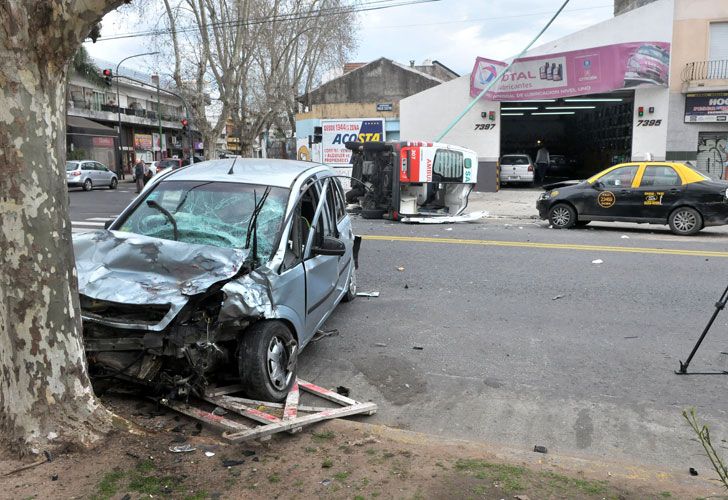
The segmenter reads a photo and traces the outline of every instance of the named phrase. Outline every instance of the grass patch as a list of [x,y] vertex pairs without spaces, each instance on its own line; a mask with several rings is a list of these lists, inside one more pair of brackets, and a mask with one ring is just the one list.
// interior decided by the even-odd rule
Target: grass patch
[[319,442],[324,441],[328,441],[332,440],[335,436],[335,433],[331,431],[324,431],[322,432],[313,432],[312,435],[312,439]]
[[137,475],[130,480],[128,488],[133,491],[144,494],[153,495],[157,495],[163,493],[171,493],[176,488],[177,484],[176,479],[172,477],[165,477],[145,476]]
[[208,498],[208,495],[206,491],[201,490],[194,494],[185,496],[183,500],[204,500]]
[[304,450],[307,453],[316,453],[318,450],[318,448],[314,447],[305,447]]
[[327,458],[322,462],[321,467],[322,468],[331,468],[333,465],[333,460],[329,458]]
[[98,487],[99,493],[97,498],[103,499],[107,499],[114,496],[118,492],[119,486],[119,482],[124,478],[125,474],[123,471],[113,471],[105,474],[100,482]]
[[347,471],[344,471],[334,474],[334,478],[339,481],[344,481],[349,477],[351,473]]
[[547,480],[549,485],[554,486],[560,489],[577,489],[584,493],[591,495],[604,495],[607,491],[607,481],[593,481],[582,479],[572,478],[551,472],[542,472],[540,475]]
[[375,448],[367,448],[365,451],[366,454],[369,455],[375,455],[377,451]]
[[268,481],[271,483],[276,483],[280,482],[280,477],[278,474],[274,473],[268,476]]
[[147,459],[141,461],[137,463],[136,467],[135,467],[138,472],[143,473],[147,473],[152,471],[156,468],[154,463],[151,459]]
[[668,498],[672,497],[672,495],[671,493],[667,491],[664,491],[660,493],[660,496],[664,498]]
[[486,479],[498,482],[505,492],[513,492],[523,489],[522,479],[527,469],[522,467],[504,464],[490,463],[482,460],[472,459],[458,459],[454,466],[456,470],[462,473],[470,474],[479,479]]

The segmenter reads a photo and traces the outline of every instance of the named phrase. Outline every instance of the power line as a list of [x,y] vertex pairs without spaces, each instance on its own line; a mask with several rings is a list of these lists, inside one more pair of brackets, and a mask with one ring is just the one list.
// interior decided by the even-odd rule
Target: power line
[[[388,0],[376,0],[356,6],[317,9],[303,13],[293,13],[253,19],[244,21],[233,21],[210,23],[206,28],[247,26],[251,25],[301,20],[314,17],[380,10],[404,6],[438,2],[443,0],[402,0],[398,1]],[[168,28],[126,33],[105,37],[98,37],[97,42],[168,34],[175,33],[184,33],[200,31],[200,26],[189,26],[173,30]],[[387,5],[374,5],[387,2],[394,2]]]

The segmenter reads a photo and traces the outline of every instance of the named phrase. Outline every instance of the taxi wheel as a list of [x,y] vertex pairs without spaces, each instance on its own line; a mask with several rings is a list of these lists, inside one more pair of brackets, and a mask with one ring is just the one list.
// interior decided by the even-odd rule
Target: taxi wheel
[[577,215],[575,210],[569,205],[561,203],[551,208],[549,212],[549,221],[552,227],[556,229],[567,229],[573,227],[577,221]]
[[701,214],[695,209],[688,207],[679,207],[672,212],[669,217],[669,225],[672,232],[677,235],[693,235],[697,233],[702,229],[703,223]]

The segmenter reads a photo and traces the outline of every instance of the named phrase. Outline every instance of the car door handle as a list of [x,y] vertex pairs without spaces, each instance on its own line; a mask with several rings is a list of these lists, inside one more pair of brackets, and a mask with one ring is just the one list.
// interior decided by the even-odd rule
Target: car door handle
[[669,190],[669,193],[676,194],[674,193],[679,193],[680,190],[676,188],[673,188]]
[[629,194],[630,192],[630,191],[626,189],[622,189],[621,191],[620,189],[620,194]]

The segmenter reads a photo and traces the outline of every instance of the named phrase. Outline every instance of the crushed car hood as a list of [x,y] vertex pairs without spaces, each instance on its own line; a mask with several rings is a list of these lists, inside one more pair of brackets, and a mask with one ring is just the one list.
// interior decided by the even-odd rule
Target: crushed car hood
[[161,331],[170,323],[192,296],[203,293],[214,284],[234,277],[242,265],[248,252],[244,250],[178,242],[118,231],[101,230],[76,236],[73,241],[76,261],[80,294],[94,300],[129,305],[169,305],[169,309],[160,322],[151,324],[85,314],[83,319],[118,327]]

